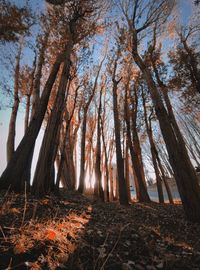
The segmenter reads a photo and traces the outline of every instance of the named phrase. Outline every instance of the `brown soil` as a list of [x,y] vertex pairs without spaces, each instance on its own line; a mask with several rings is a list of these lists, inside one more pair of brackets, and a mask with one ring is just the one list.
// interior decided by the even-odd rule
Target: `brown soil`
[[80,269],[111,269],[115,270],[119,269],[126,270],[136,269],[140,270],[171,269],[200,269],[200,225],[189,222],[185,220],[181,205],[174,205],[153,203],[147,204],[135,203],[128,207],[121,206],[117,203],[103,203],[89,199],[74,192],[64,192],[60,198],[53,196],[48,196],[41,200],[37,200],[28,195],[27,200],[24,195],[8,194],[0,193],[0,269],[69,269],[73,270]]

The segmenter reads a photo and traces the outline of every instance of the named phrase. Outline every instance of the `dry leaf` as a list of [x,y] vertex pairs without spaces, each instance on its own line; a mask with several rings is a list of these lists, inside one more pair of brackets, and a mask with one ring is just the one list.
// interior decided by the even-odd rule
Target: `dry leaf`
[[10,211],[15,214],[19,214],[20,212],[20,210],[16,208],[11,208]]
[[15,245],[17,246],[14,247],[14,253],[17,254],[24,253],[25,252],[25,248],[24,245],[23,245],[19,243]]
[[51,230],[48,230],[47,232],[47,236],[48,240],[55,240],[56,239],[56,235],[55,231]]
[[64,228],[64,224],[60,223],[62,224],[59,224],[57,225],[58,229],[63,229]]

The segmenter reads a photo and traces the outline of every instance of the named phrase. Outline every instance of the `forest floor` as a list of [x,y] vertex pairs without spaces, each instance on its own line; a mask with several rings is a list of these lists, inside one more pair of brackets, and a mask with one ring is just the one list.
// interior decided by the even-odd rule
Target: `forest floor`
[[37,200],[30,196],[2,193],[0,195],[0,269],[69,269],[73,270],[80,269],[99,269],[127,270],[136,269],[140,270],[171,269],[200,269],[200,225],[185,220],[181,204],[174,205],[153,203],[148,204],[140,203],[135,203],[128,207],[124,207],[115,202],[111,203],[103,203],[90,199],[75,192],[68,192],[62,193],[59,199],[55,196],[47,197],[41,200]]

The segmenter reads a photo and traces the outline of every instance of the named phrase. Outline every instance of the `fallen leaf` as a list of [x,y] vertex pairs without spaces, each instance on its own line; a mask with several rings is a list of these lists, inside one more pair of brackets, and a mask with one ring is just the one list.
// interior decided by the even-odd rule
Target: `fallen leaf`
[[58,229],[63,229],[64,228],[64,224],[60,223],[62,224],[58,224],[57,228],[58,226]]
[[20,210],[16,208],[11,208],[10,211],[15,214],[19,214],[20,212]]
[[23,245],[19,243],[15,245],[17,246],[14,247],[14,253],[17,254],[24,253],[25,252],[25,248],[24,245]]
[[50,240],[55,240],[56,239],[56,235],[55,231],[51,230],[48,230],[47,233],[47,239]]

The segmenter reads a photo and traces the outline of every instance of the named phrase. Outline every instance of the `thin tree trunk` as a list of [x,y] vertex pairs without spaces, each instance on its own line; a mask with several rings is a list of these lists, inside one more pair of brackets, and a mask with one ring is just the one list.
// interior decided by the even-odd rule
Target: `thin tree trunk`
[[148,122],[146,106],[146,103],[143,90],[142,91],[143,105],[144,113],[144,117],[146,128],[147,133],[150,145],[150,147],[152,159],[153,164],[156,177],[156,181],[158,194],[159,201],[160,203],[164,203],[164,198],[162,186],[162,180],[160,176],[159,170],[156,158],[156,149],[155,144],[153,138],[151,123],[151,116],[149,116],[149,124]]
[[117,65],[117,60],[116,58],[115,63],[114,70],[112,79],[113,83],[113,106],[115,135],[116,154],[117,164],[117,180],[119,188],[119,196],[120,204],[124,205],[128,205],[128,198],[126,184],[124,173],[124,164],[122,156],[121,144],[120,127],[119,115],[118,110],[117,93],[117,89],[118,83],[121,81],[116,81],[115,76]]
[[111,162],[109,165],[109,171],[110,185],[110,193],[109,200],[112,202],[114,198],[112,197],[114,197],[113,194],[113,170]]
[[[70,125],[72,118],[73,118],[77,99],[79,86],[76,89],[75,94],[75,98],[73,107],[72,112],[70,117],[68,116],[68,112],[66,108],[66,126],[65,131],[63,136],[63,140],[60,151],[61,153],[59,166],[58,164],[58,170],[56,180],[56,193],[58,193],[59,189],[60,177],[61,179],[62,174],[64,174],[63,167],[64,169],[64,162],[66,161],[67,164],[67,158],[65,155],[65,149],[68,154],[68,160],[70,163],[70,168],[69,172],[71,175],[71,189],[74,190],[75,188],[75,170],[73,160],[73,149],[71,149],[70,136]],[[67,102],[67,98],[66,96],[65,105]],[[68,146],[67,148],[66,150],[66,146]],[[68,174],[68,172],[65,173]]]
[[35,113],[36,113],[38,105],[39,105],[40,95],[40,81],[42,77],[42,70],[44,63],[45,58],[44,58],[47,45],[49,34],[49,32],[46,32],[43,40],[41,46],[39,53],[38,61],[35,75],[34,84],[32,95],[32,106],[31,119],[33,118]]
[[95,93],[96,87],[97,87],[97,83],[101,69],[103,62],[105,59],[105,57],[104,57],[99,66],[91,94],[88,101],[85,106],[84,111],[83,121],[82,125],[81,150],[81,155],[80,170],[79,185],[78,190],[81,194],[82,193],[84,192],[85,178],[85,142],[86,138],[87,120],[87,113],[91,102]]
[[101,129],[102,139],[104,152],[105,160],[105,170],[106,178],[105,183],[106,181],[105,185],[106,195],[106,200],[109,201],[109,176],[108,161],[108,157],[106,147],[104,132],[103,122],[102,120],[102,116],[101,119]]
[[147,187],[145,178],[144,169],[142,158],[142,156],[140,142],[137,129],[137,123],[138,105],[138,101],[137,86],[136,88],[137,83],[136,82],[134,88],[133,86],[134,96],[134,100],[133,97],[130,98],[133,106],[132,115],[131,113],[132,119],[132,139],[134,150],[139,159],[140,164],[140,168],[142,179],[144,183],[145,187]]
[[[44,63],[44,52],[46,47],[46,43],[47,41],[43,43],[39,56],[38,64],[36,69],[36,60],[37,56],[35,51],[35,58],[34,58],[32,74],[31,79],[31,87],[26,106],[25,126],[25,133],[27,129],[29,124],[30,106],[30,99],[32,96],[32,109],[31,114],[30,121],[33,119],[34,115],[37,110],[39,104],[40,96],[40,81],[42,74],[42,67]],[[20,180],[23,182],[27,181],[27,185],[30,189],[31,170],[32,160],[33,158],[35,143],[32,148],[32,153],[30,153],[28,161],[23,175],[23,179]]]
[[157,149],[156,150],[156,157],[159,167],[159,168],[161,172],[162,177],[167,193],[169,201],[171,204],[175,204],[174,203],[171,191],[165,175],[165,172],[162,165],[160,158],[158,154]]
[[100,122],[101,114],[102,108],[101,110],[102,104],[101,100],[102,94],[102,88],[100,91],[99,104],[97,118],[97,136],[96,153],[95,171],[95,182],[94,191],[94,195],[98,197],[103,201],[105,200],[104,195],[104,193],[102,185],[102,181],[101,162],[101,126],[100,128],[101,123]]
[[86,133],[87,117],[87,111],[84,110],[83,123],[82,122],[81,139],[81,154],[80,171],[79,184],[78,191],[81,193],[85,192],[84,191],[85,174],[85,149]]
[[130,185],[130,180],[129,165],[129,150],[128,143],[126,140],[126,149],[125,154],[126,152],[125,161],[125,170],[126,174],[125,175],[126,179],[126,183],[128,198],[129,202],[131,202],[131,198]]
[[[135,180],[135,186],[137,198],[139,202],[149,202],[150,200],[147,190],[146,186],[144,183],[143,174],[142,176],[141,167],[141,163],[138,152],[139,151],[135,152],[135,149],[134,149],[131,137],[130,124],[130,120],[128,108],[128,100],[127,102],[128,96],[128,90],[126,86],[125,99],[125,118],[127,129],[127,140],[128,146],[130,150],[131,157],[133,169],[135,173],[134,182]],[[137,132],[136,129],[135,132]]]
[[27,94],[26,97],[26,109],[24,123],[24,133],[25,133],[28,127],[29,121],[30,107],[30,94]]
[[16,126],[16,122],[19,104],[19,98],[18,94],[19,90],[19,85],[20,67],[20,61],[22,50],[22,44],[20,44],[19,47],[16,58],[15,72],[14,79],[14,101],[13,105],[10,119],[8,135],[7,142],[7,163],[9,163],[9,162],[13,156],[15,149],[15,142]]

